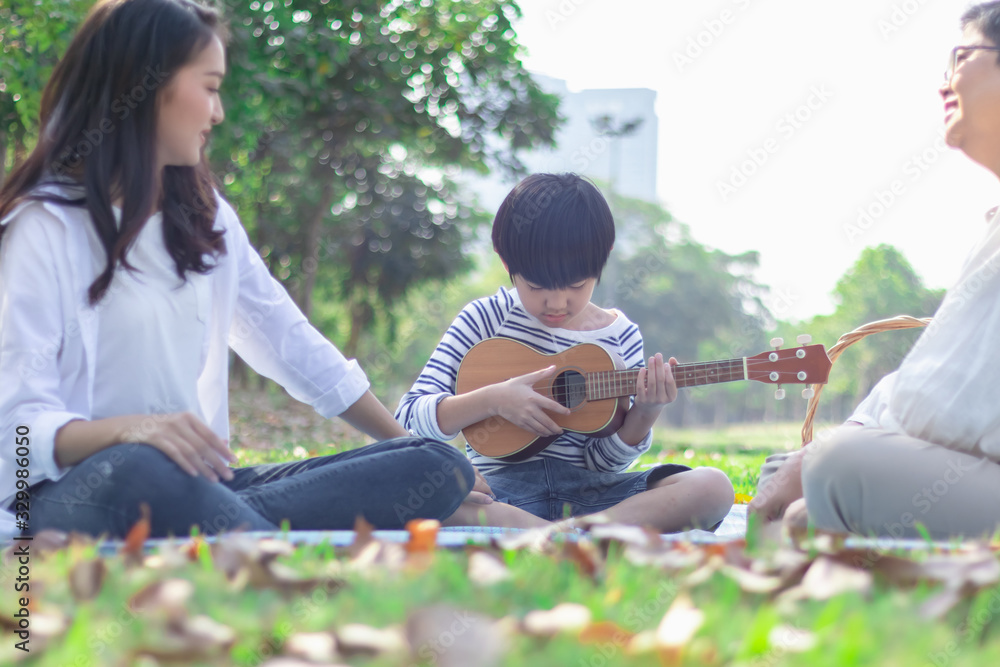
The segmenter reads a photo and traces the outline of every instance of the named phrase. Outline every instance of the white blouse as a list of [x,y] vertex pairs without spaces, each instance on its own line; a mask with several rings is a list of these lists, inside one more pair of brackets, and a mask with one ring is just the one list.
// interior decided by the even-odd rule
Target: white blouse
[[[93,225],[86,209],[43,202],[25,202],[0,222],[7,227],[0,251],[0,534],[9,531],[13,522],[5,507],[15,498],[18,466],[14,443],[19,430],[30,432],[29,483],[62,478],[69,469],[58,466],[53,448],[57,430],[73,419],[91,420],[117,410],[112,403],[133,400],[149,405],[164,397],[179,404],[192,402],[191,374],[195,374],[195,406],[207,425],[224,440],[229,436],[228,403],[229,349],[235,351],[252,369],[282,385],[294,397],[328,418],[341,414],[369,389],[368,379],[355,360],[347,360],[334,345],[309,323],[283,287],[269,273],[231,206],[217,194],[218,211],[214,226],[223,233],[228,253],[217,258],[215,268],[205,277],[189,274],[194,283],[178,301],[167,301],[163,292],[140,305],[135,294],[112,306],[107,314],[87,303],[87,289],[105,265],[103,250],[98,261],[86,230]],[[115,362],[113,348],[106,335],[129,349],[121,352],[140,364],[139,371]],[[98,365],[106,362],[130,381],[117,382]],[[180,368],[168,370],[163,353],[182,359]],[[152,392],[139,397],[129,396],[137,385]],[[188,312],[183,325],[170,321],[179,312]],[[192,302],[196,304],[196,323],[189,317]],[[80,194],[51,186],[71,198]],[[163,256],[141,260],[162,264]],[[155,223],[147,230],[151,238],[157,234]],[[143,308],[139,319],[132,308]],[[175,334],[181,339],[164,341]]]
[[992,216],[985,236],[969,255],[954,286],[948,291],[933,319],[895,372],[882,379],[849,419],[863,424],[901,433],[953,449],[983,454],[1000,462],[1000,308],[1000,215],[999,211]]
[[[192,412],[204,420],[197,393],[197,380],[204,362],[201,343],[206,333],[206,318],[210,297],[208,276],[188,271],[186,283],[177,276],[175,262],[168,252],[164,241],[162,214],[156,213],[147,220],[127,255],[128,262],[142,273],[134,273],[119,265],[98,310],[97,358],[92,413],[92,420],[124,415]],[[106,253],[92,225],[86,227],[96,263],[105,263]],[[114,212],[119,225],[121,212],[116,208]]]

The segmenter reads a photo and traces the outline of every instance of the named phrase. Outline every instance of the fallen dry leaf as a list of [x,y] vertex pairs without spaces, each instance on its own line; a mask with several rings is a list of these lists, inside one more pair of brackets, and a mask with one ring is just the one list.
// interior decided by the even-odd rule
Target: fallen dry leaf
[[[181,568],[186,566],[192,561],[188,554],[189,546],[185,544],[176,544],[168,543],[162,545],[158,548],[156,553],[146,555],[143,561],[143,566],[150,569],[167,571]],[[204,549],[209,549],[206,544]]]
[[[278,657],[261,664],[261,667],[316,667],[317,663],[310,661],[289,657]],[[318,663],[330,667],[351,667],[348,665],[336,664],[328,663]]]
[[576,603],[562,603],[549,610],[532,610],[523,618],[521,626],[523,632],[531,636],[550,637],[562,632],[580,632],[591,622],[591,613],[588,608]]
[[627,644],[625,650],[626,655],[639,655],[655,651],[657,648],[657,641],[656,630],[650,629],[635,634]]
[[684,587],[693,588],[701,585],[710,579],[718,571],[726,564],[721,556],[716,555],[707,559],[701,566],[684,577],[683,581]]
[[72,565],[69,572],[70,587],[74,598],[78,601],[85,601],[94,598],[99,592],[102,586],[107,569],[103,559],[98,558],[89,560],[79,561]]
[[[90,544],[94,541],[91,537],[75,532],[71,533],[50,529],[45,529],[32,536],[30,543],[30,551],[32,558],[40,557],[52,552],[63,550],[72,542]],[[11,539],[11,545],[5,548],[0,559],[4,567],[8,567],[12,561],[16,562],[17,557],[14,551],[25,542]]]
[[600,621],[588,625],[580,632],[578,639],[581,643],[588,644],[592,643],[599,644],[611,643],[620,646],[626,645],[635,637],[633,633],[610,621]]
[[232,629],[204,615],[175,618],[167,623],[162,634],[150,645],[142,646],[135,651],[137,655],[150,656],[161,660],[190,662],[217,658],[228,651],[235,642],[236,634]]
[[294,546],[284,540],[264,539],[255,539],[239,533],[232,533],[212,544],[212,558],[216,568],[223,572],[233,588],[239,589],[246,585],[261,589],[271,588],[286,592],[309,592],[322,584],[332,590],[337,590],[346,584],[341,580],[328,577],[302,577],[298,571],[277,561],[278,556],[294,553]]
[[447,605],[438,605],[413,611],[408,618],[405,632],[411,648],[412,656],[422,664],[427,663],[441,667],[490,667],[498,663],[504,653],[505,639],[501,629],[493,619],[477,613]]
[[602,523],[593,525],[589,534],[592,539],[600,541],[613,541],[642,548],[655,548],[663,544],[662,537],[657,533],[641,527],[632,525],[610,523],[606,524]]
[[745,592],[755,594],[771,594],[781,589],[784,585],[783,577],[764,574],[726,564],[719,568],[721,572],[738,583],[741,589]]
[[408,644],[400,627],[392,626],[382,629],[360,624],[347,624],[335,632],[339,652],[347,658],[359,655],[370,657],[383,654],[393,654],[406,652]]
[[808,630],[788,625],[778,625],[771,630],[768,637],[769,644],[773,649],[791,653],[798,653],[808,651],[815,647],[817,640],[815,634]]
[[121,552],[126,558],[126,562],[141,562],[143,551],[143,547],[151,532],[151,511],[149,505],[144,502],[140,504],[140,509],[142,516],[128,532],[124,540]]
[[[30,611],[30,629],[19,628],[15,617],[4,614],[0,619],[0,628],[4,629],[3,633],[4,640],[0,647],[0,665],[12,665],[26,660],[30,664],[43,664],[54,662],[45,658],[45,652],[50,644],[54,644],[69,628],[70,620],[57,611],[52,613],[35,611]],[[30,643],[23,646],[30,649],[30,653],[21,650],[15,645],[26,640]],[[31,591],[36,591],[33,579]]]
[[315,663],[328,663],[338,658],[336,637],[332,634],[327,632],[313,632],[311,633],[297,633],[288,638],[283,647],[283,652],[290,657],[303,659]]
[[535,552],[544,552],[552,547],[551,537],[560,530],[554,525],[529,529],[521,532],[506,533],[493,539],[493,544],[498,548],[504,551],[517,551],[526,549]]
[[579,569],[580,573],[594,580],[599,579],[603,574],[604,565],[595,545],[590,540],[576,540],[564,543],[562,550],[563,557],[575,563]]
[[658,647],[667,649],[681,648],[687,644],[701,626],[704,620],[704,613],[696,608],[687,593],[682,592],[674,599],[656,630],[656,639]]
[[358,515],[355,520],[354,527],[355,536],[353,541],[347,552],[352,559],[359,554],[371,543],[375,541],[373,536],[374,526],[370,523],[362,516]]
[[185,553],[190,561],[197,561],[203,552],[208,549],[207,545],[202,536],[199,535],[195,537],[185,545],[184,549]]
[[708,557],[717,556],[722,557],[725,562],[741,565],[747,565],[750,559],[745,555],[746,541],[742,539],[736,539],[727,541],[711,543],[704,545],[703,549]]
[[[974,552],[945,555],[932,555],[924,561],[917,563],[918,567],[909,571],[910,576],[915,576],[917,581],[940,582],[944,584],[944,589],[927,600],[920,606],[918,612],[923,618],[934,619],[941,618],[964,598],[996,584],[1000,579],[1000,564],[990,549],[982,548]],[[891,561],[889,565],[894,566],[896,576],[905,569],[900,565]]]
[[635,565],[648,565],[660,568],[669,573],[679,572],[692,569],[702,564],[706,558],[704,551],[684,543],[666,542],[661,545],[646,547],[640,547],[633,545],[627,546],[624,553],[625,560]]
[[436,546],[438,531],[441,525],[439,521],[432,519],[414,519],[409,521],[405,525],[405,529],[409,532],[409,537],[405,547],[408,554],[427,553],[431,553],[435,550]]
[[481,550],[474,550],[469,555],[468,577],[472,583],[483,586],[489,586],[510,579],[511,575],[506,565],[494,554]]
[[135,593],[129,600],[129,606],[133,611],[162,613],[169,619],[179,619],[188,615],[186,604],[195,591],[192,583],[186,579],[172,578],[152,582]]
[[827,556],[821,556],[813,561],[804,575],[800,584],[783,592],[780,597],[786,600],[810,599],[825,600],[842,593],[849,592],[867,593],[871,588],[874,579],[870,572],[845,565]]

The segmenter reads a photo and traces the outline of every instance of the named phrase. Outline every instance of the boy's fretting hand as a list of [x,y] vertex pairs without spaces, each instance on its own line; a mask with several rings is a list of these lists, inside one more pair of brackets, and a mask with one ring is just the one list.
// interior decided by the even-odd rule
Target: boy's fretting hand
[[544,369],[492,385],[491,390],[498,415],[517,426],[540,436],[560,435],[563,431],[545,411],[561,414],[570,414],[571,410],[535,391],[532,386],[546,379],[554,373],[556,366],[552,365]]
[[664,406],[672,402],[677,398],[678,391],[671,367],[679,362],[671,356],[668,361],[664,362],[662,354],[658,353],[654,356],[649,358],[647,367],[640,370],[637,377],[637,383],[635,399],[631,410],[638,409],[642,412],[658,415]]
[[643,441],[655,422],[664,406],[676,399],[678,391],[671,367],[677,364],[677,360],[672,357],[665,363],[661,354],[657,353],[654,357],[650,357],[646,368],[641,369],[637,376],[635,399],[626,416],[624,424],[618,431],[618,435],[627,445],[637,445]]

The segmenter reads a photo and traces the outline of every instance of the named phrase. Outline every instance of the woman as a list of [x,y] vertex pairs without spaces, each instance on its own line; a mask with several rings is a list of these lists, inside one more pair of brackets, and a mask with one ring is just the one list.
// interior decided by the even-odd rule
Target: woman
[[[380,527],[398,527],[412,517],[445,519],[454,513],[473,486],[474,472],[462,454],[445,443],[409,436],[371,392],[365,374],[310,325],[254,251],[233,209],[217,193],[202,153],[210,129],[224,119],[218,89],[225,73],[225,30],[217,14],[186,0],[104,0],[94,7],[44,90],[39,144],[0,192],[0,506],[17,514],[19,528],[34,532],[46,528],[123,536],[140,517],[141,502],[150,505],[153,536],[186,535],[194,524],[205,534],[238,527],[271,531],[287,518],[293,530],[350,528],[358,514]],[[381,442],[352,452],[288,463],[230,469],[236,459],[228,447],[227,371],[229,345],[254,368],[327,417],[338,416]]]
[[[992,211],[986,235],[968,257],[956,284],[948,291],[930,326],[925,330],[898,370],[883,379],[844,425],[826,439],[814,441],[795,454],[766,464],[758,496],[749,508],[767,518],[808,519],[822,530],[900,537],[919,537],[919,523],[935,538],[991,535],[1000,524],[1000,403],[997,399],[1000,371],[1000,215]],[[972,7],[962,16],[963,40],[952,52],[940,94],[944,101],[946,142],[1000,177],[1000,2],[987,2]]]

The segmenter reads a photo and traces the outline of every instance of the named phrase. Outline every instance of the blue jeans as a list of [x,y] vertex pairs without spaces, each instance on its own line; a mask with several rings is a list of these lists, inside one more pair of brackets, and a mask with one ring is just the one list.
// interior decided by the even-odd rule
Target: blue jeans
[[292,530],[350,529],[359,514],[378,528],[399,528],[412,518],[445,519],[457,509],[474,484],[474,471],[463,453],[441,441],[405,436],[342,453],[297,461],[233,468],[234,478],[213,483],[203,476],[192,477],[158,449],[142,443],[119,444],[99,451],[76,465],[57,481],[44,480],[30,487],[31,532],[53,529],[122,538],[141,517],[140,503],[146,502],[151,510],[151,537],[188,536],[194,524],[202,535],[240,528],[251,530],[277,530],[283,519],[288,519]]
[[508,465],[484,475],[498,501],[513,505],[545,520],[556,521],[571,516],[579,516],[603,511],[639,493],[646,491],[655,481],[691,469],[687,466],[676,464],[664,464],[642,471],[614,473],[600,473],[554,458],[544,457],[537,460]]

